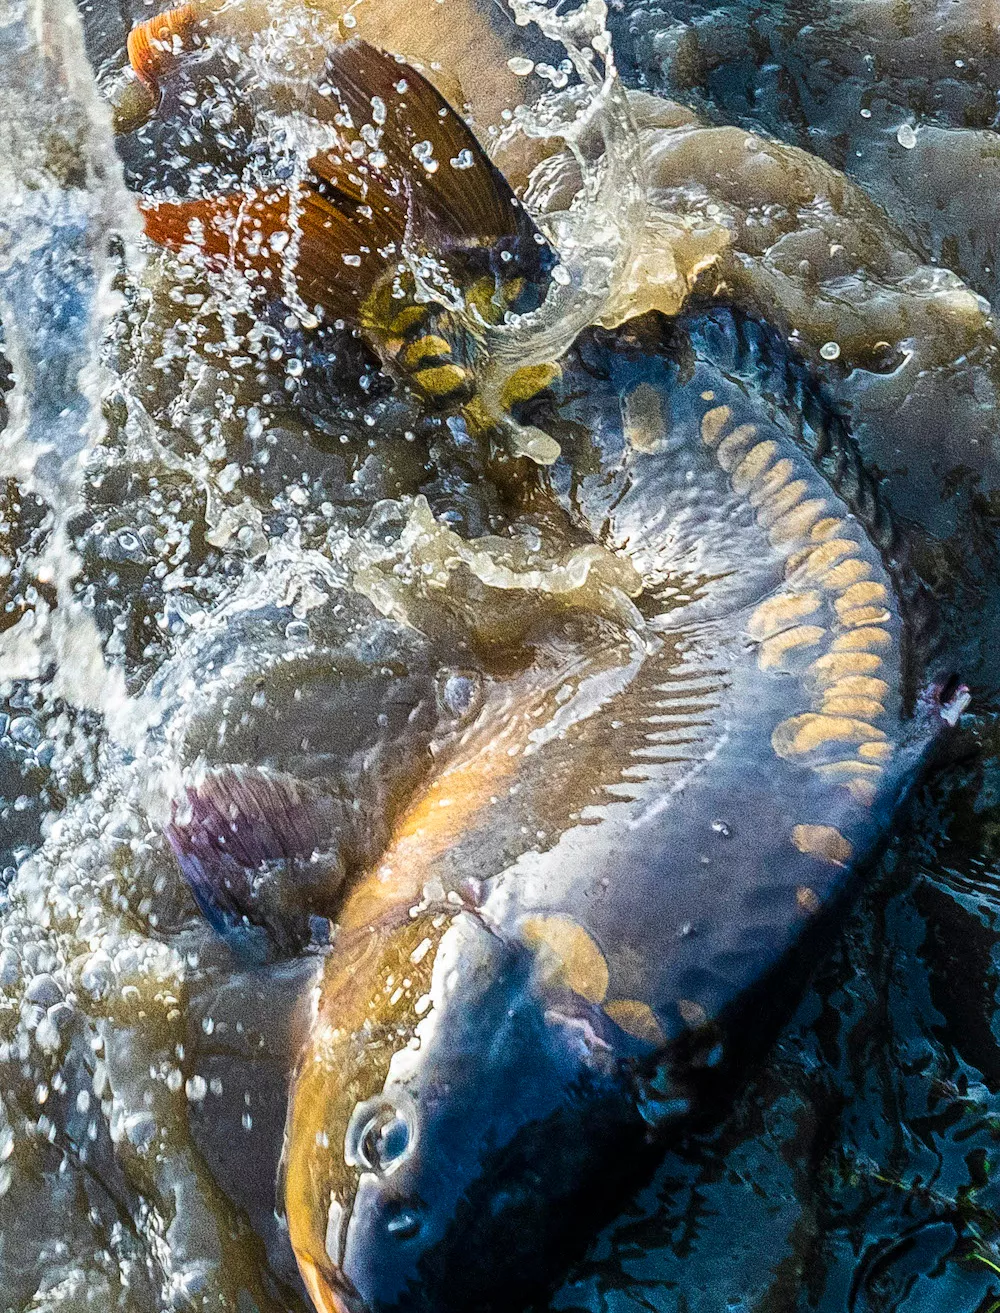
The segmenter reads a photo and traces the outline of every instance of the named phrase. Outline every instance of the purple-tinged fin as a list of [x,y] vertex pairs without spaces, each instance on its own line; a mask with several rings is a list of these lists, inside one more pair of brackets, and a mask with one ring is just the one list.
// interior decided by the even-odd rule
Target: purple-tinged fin
[[226,767],[208,772],[185,789],[185,797],[176,803],[164,833],[198,904],[207,919],[223,935],[250,924],[264,927],[279,947],[307,938],[310,916],[328,914],[336,902],[346,873],[341,847],[345,802],[287,775],[247,767]]

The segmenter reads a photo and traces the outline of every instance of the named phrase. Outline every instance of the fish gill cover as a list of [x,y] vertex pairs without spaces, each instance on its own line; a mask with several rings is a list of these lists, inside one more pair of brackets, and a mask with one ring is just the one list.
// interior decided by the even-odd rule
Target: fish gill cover
[[[19,1309],[318,1309],[511,1307],[544,1288],[554,1309],[988,1311],[1000,1300],[997,1206],[996,881],[996,327],[988,301],[994,264],[982,179],[992,166],[996,31],[975,11],[942,19],[935,6],[632,6],[611,16],[618,61],[654,96],[619,82],[603,5],[499,12],[472,5],[184,7],[125,44],[146,10],[11,1],[0,13],[0,318],[8,367],[2,472],[0,1050],[0,1307]],[[357,38],[397,53],[401,102],[427,77],[435,116],[461,111],[525,207],[505,237],[540,238],[534,295],[504,273],[517,244],[479,252],[406,224],[383,300],[342,321],[302,298],[296,229],[254,227],[247,258],[215,261],[197,221],[160,251],[139,236],[139,207],[299,194],[315,161],[343,150],[370,171],[351,206],[369,205],[389,101],[374,90],[361,122],[327,57]],[[445,162],[428,131],[396,182],[484,179],[474,139]],[[876,853],[933,738],[946,748]],[[787,950],[811,924],[812,985]],[[836,906],[856,870],[865,887],[855,911]]]

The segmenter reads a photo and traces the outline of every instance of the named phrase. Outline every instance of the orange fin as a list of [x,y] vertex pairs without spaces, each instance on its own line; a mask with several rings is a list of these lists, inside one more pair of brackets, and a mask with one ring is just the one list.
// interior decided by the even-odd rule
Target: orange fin
[[211,268],[231,267],[279,295],[294,272],[299,296],[311,310],[318,307],[327,318],[360,321],[362,305],[384,274],[401,266],[404,248],[442,260],[461,287],[485,273],[510,286],[540,286],[554,259],[500,172],[490,162],[470,130],[427,80],[409,66],[361,41],[351,41],[330,54],[325,75],[332,89],[329,118],[340,140],[338,147],[310,160],[311,177],[296,190],[280,189],[178,202],[143,202],[146,232],[155,241],[174,250],[196,244]]
[[141,202],[146,234],[158,244],[175,251],[195,247],[207,267],[220,272],[228,267],[277,297],[282,296],[290,276],[294,276],[298,294],[311,311],[318,308],[326,319],[357,319],[362,301],[386,269],[387,251],[379,223],[365,223],[363,216],[346,215],[308,186],[295,192],[280,189],[265,193],[234,193],[215,197],[174,202],[147,199]]
[[191,44],[193,31],[197,22],[197,14],[194,4],[186,3],[147,20],[131,30],[127,38],[127,53],[130,65],[139,79],[153,90],[158,90],[160,79],[176,67],[178,56]]
[[283,189],[266,194],[238,193],[175,202],[143,198],[140,202],[146,234],[157,243],[175,251],[188,247],[197,247],[209,267],[220,269],[232,264],[243,272],[252,268],[262,275],[270,276],[280,268],[280,254],[286,245],[290,234],[291,194]]

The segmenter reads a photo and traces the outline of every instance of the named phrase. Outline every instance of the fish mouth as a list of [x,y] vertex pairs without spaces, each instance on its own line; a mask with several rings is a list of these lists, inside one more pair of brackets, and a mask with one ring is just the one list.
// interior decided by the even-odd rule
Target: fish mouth
[[335,1285],[325,1279],[318,1267],[311,1259],[295,1254],[300,1274],[316,1313],[369,1313],[368,1307],[347,1277],[338,1271]]

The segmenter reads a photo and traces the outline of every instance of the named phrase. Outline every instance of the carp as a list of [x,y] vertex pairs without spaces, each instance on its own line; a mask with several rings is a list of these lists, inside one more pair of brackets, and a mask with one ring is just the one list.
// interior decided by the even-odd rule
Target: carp
[[[330,901],[336,930],[290,1095],[280,1191],[290,1239],[309,1297],[322,1313],[519,1308],[537,1298],[655,1160],[656,1151],[719,1106],[797,999],[825,929],[886,837],[902,798],[968,700],[933,645],[934,614],[842,422],[775,333],[725,308],[586,331],[558,360],[514,370],[499,389],[500,416],[478,394],[483,339],[467,325],[494,326],[543,298],[556,258],[466,125],[416,69],[355,40],[331,53],[325,71],[338,147],[315,158],[299,189],[147,206],[147,232],[166,246],[198,245],[206,256],[279,290],[277,254],[307,303],[353,323],[394,374],[489,450],[515,516],[542,506],[577,538],[628,564],[638,583],[631,609],[553,609],[519,633],[507,660],[485,661],[473,712],[435,745],[433,765],[400,808],[381,854]],[[313,816],[309,797],[262,785],[248,802],[235,777],[219,773],[207,798],[193,787],[169,834],[201,899],[254,918],[254,880],[233,881],[233,865],[310,857],[334,822]],[[506,423],[542,434],[551,445],[544,464],[511,458],[502,438]]]
[[[290,1237],[307,1285],[319,1309],[498,1309],[534,1299],[663,1145],[722,1099],[795,1001],[824,927],[876,850],[936,735],[964,706],[913,682],[913,604],[846,495],[856,469],[835,486],[802,447],[787,394],[776,404],[758,389],[769,336],[722,312],[651,332],[584,338],[567,359],[550,403],[565,453],[552,469],[552,489],[576,520],[638,569],[648,646],[638,651],[606,623],[535,635],[536,661],[519,678],[486,688],[477,721],[461,734],[401,819],[377,865],[346,899],[290,1103],[283,1182]],[[818,449],[838,438],[833,422],[809,435]]]

